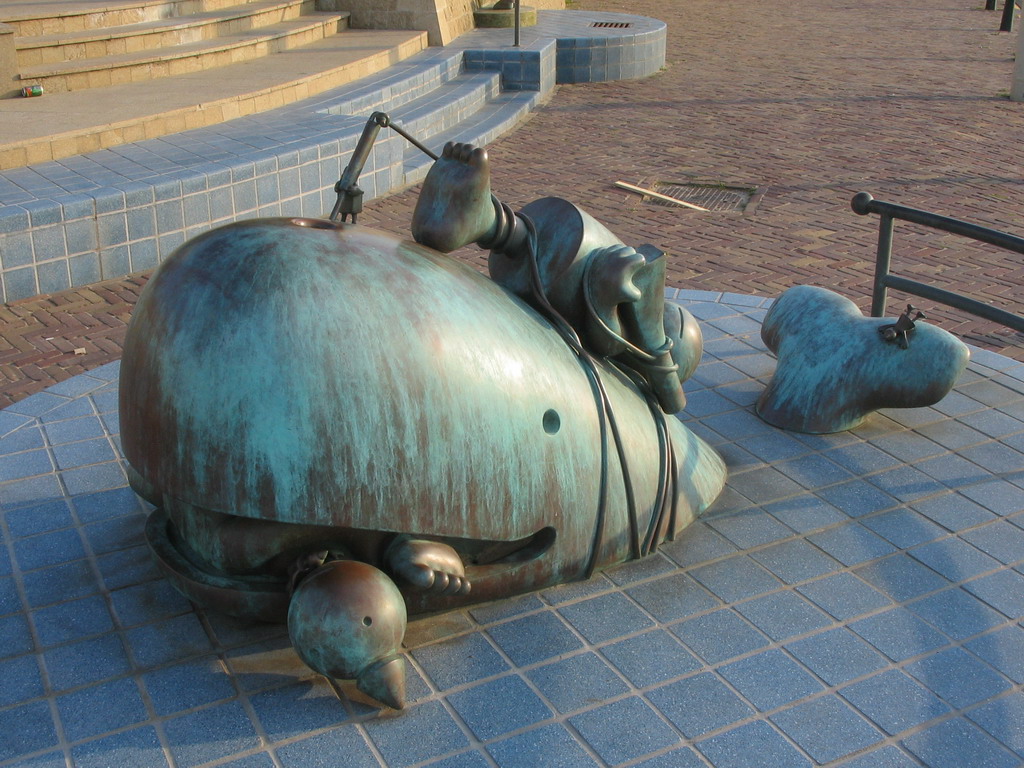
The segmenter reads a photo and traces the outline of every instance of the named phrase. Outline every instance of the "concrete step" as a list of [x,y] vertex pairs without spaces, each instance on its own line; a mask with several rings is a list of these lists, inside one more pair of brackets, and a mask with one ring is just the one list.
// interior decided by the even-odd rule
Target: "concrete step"
[[26,37],[80,33],[98,29],[141,23],[223,9],[238,4],[238,0],[64,0],[44,3],[16,1],[0,3],[0,20],[15,27],[17,36]]
[[222,9],[182,16],[175,16],[125,25],[20,38],[16,40],[18,63],[21,68],[129,54],[182,45],[234,34],[297,18],[315,11],[315,0],[266,0],[235,5]]
[[[468,143],[478,146],[486,146],[502,135],[511,131],[517,124],[526,119],[539,102],[541,95],[535,91],[505,91],[489,99],[477,109],[453,125],[444,127],[425,137],[412,134],[436,155],[440,155],[445,143],[450,142]],[[410,185],[418,182],[424,178],[433,162],[431,158],[415,147],[411,146],[405,150],[403,161],[404,184]]]
[[168,47],[66,62],[20,68],[20,78],[27,84],[41,84],[46,92],[54,94],[85,89],[125,84],[192,73],[206,73],[207,79],[213,80],[220,76],[208,70],[247,62],[279,52],[303,47],[332,36],[345,27],[348,15],[333,13],[315,13],[308,16],[226,36]]
[[280,54],[218,68],[215,75],[205,70],[161,78],[158,83],[143,82],[50,94],[37,98],[5,100],[0,115],[0,170],[53,160],[205,126],[280,107],[350,83],[396,65],[427,47],[426,32],[377,30],[350,30]]

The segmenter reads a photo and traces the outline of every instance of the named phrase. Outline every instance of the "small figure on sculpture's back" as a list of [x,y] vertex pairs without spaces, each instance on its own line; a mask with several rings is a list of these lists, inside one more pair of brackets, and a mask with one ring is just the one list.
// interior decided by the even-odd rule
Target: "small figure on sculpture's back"
[[909,345],[909,336],[915,330],[915,320],[925,319],[926,315],[908,303],[906,310],[901,314],[896,323],[883,326],[879,328],[879,332],[887,342],[895,342],[903,349],[907,349]]

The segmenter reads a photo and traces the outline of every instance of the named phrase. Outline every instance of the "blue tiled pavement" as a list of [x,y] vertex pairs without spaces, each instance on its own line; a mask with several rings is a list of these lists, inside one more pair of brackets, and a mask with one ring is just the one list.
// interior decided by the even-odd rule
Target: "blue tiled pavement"
[[348,684],[326,681],[299,663],[281,626],[249,625],[192,607],[158,574],[142,538],[146,508],[127,487],[119,449],[116,413],[117,363],[83,374],[0,412],[0,766],[431,766],[436,768],[845,766],[849,768],[1019,766],[1024,758],[1024,440],[1024,365],[979,349],[954,393],[933,408],[878,413],[853,432],[829,436],[789,435],[754,417],[751,405],[773,366],[758,337],[767,299],[672,290],[703,320],[706,360],[688,387],[690,425],[728,458],[732,474],[722,500],[682,536],[647,560],[620,566],[589,581],[411,623],[408,631],[409,707],[402,713],[378,710]]

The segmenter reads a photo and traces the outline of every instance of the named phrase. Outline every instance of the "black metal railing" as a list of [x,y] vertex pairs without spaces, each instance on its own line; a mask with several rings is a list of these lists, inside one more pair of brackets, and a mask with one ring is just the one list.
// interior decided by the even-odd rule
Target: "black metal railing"
[[1024,317],[959,294],[930,285],[890,274],[894,219],[900,219],[996,246],[1024,255],[1024,238],[922,210],[876,200],[867,192],[861,192],[852,197],[851,206],[859,216],[874,213],[880,216],[876,264],[872,295],[871,315],[878,318],[884,315],[888,289],[892,288],[959,309],[979,317],[1001,324],[1019,332],[1024,332]]
[[[1013,30],[1013,22],[1016,0],[1005,0],[1001,18],[1000,31],[1008,32]],[[996,10],[996,0],[986,0],[986,10]]]

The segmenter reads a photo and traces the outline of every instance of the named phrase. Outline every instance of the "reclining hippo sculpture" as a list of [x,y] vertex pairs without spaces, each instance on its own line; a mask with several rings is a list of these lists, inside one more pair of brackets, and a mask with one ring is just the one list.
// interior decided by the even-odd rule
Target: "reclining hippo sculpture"
[[[514,213],[491,196],[486,152],[466,145],[449,145],[428,174],[412,223],[417,243],[352,223],[296,218],[257,219],[223,226],[184,243],[153,275],[138,302],[125,342],[119,390],[122,440],[132,488],[156,507],[147,524],[147,539],[173,584],[196,603],[246,618],[287,622],[297,653],[319,673],[356,680],[360,691],[395,708],[403,706],[405,666],[400,650],[407,615],[443,611],[587,577],[596,569],[645,555],[681,530],[714,501],[725,481],[725,466],[717,454],[670,414],[683,406],[681,385],[701,356],[700,333],[691,315],[664,300],[664,260],[657,249],[624,247],[609,231],[570,203],[548,198]],[[441,253],[473,241],[491,249],[491,279]]]

